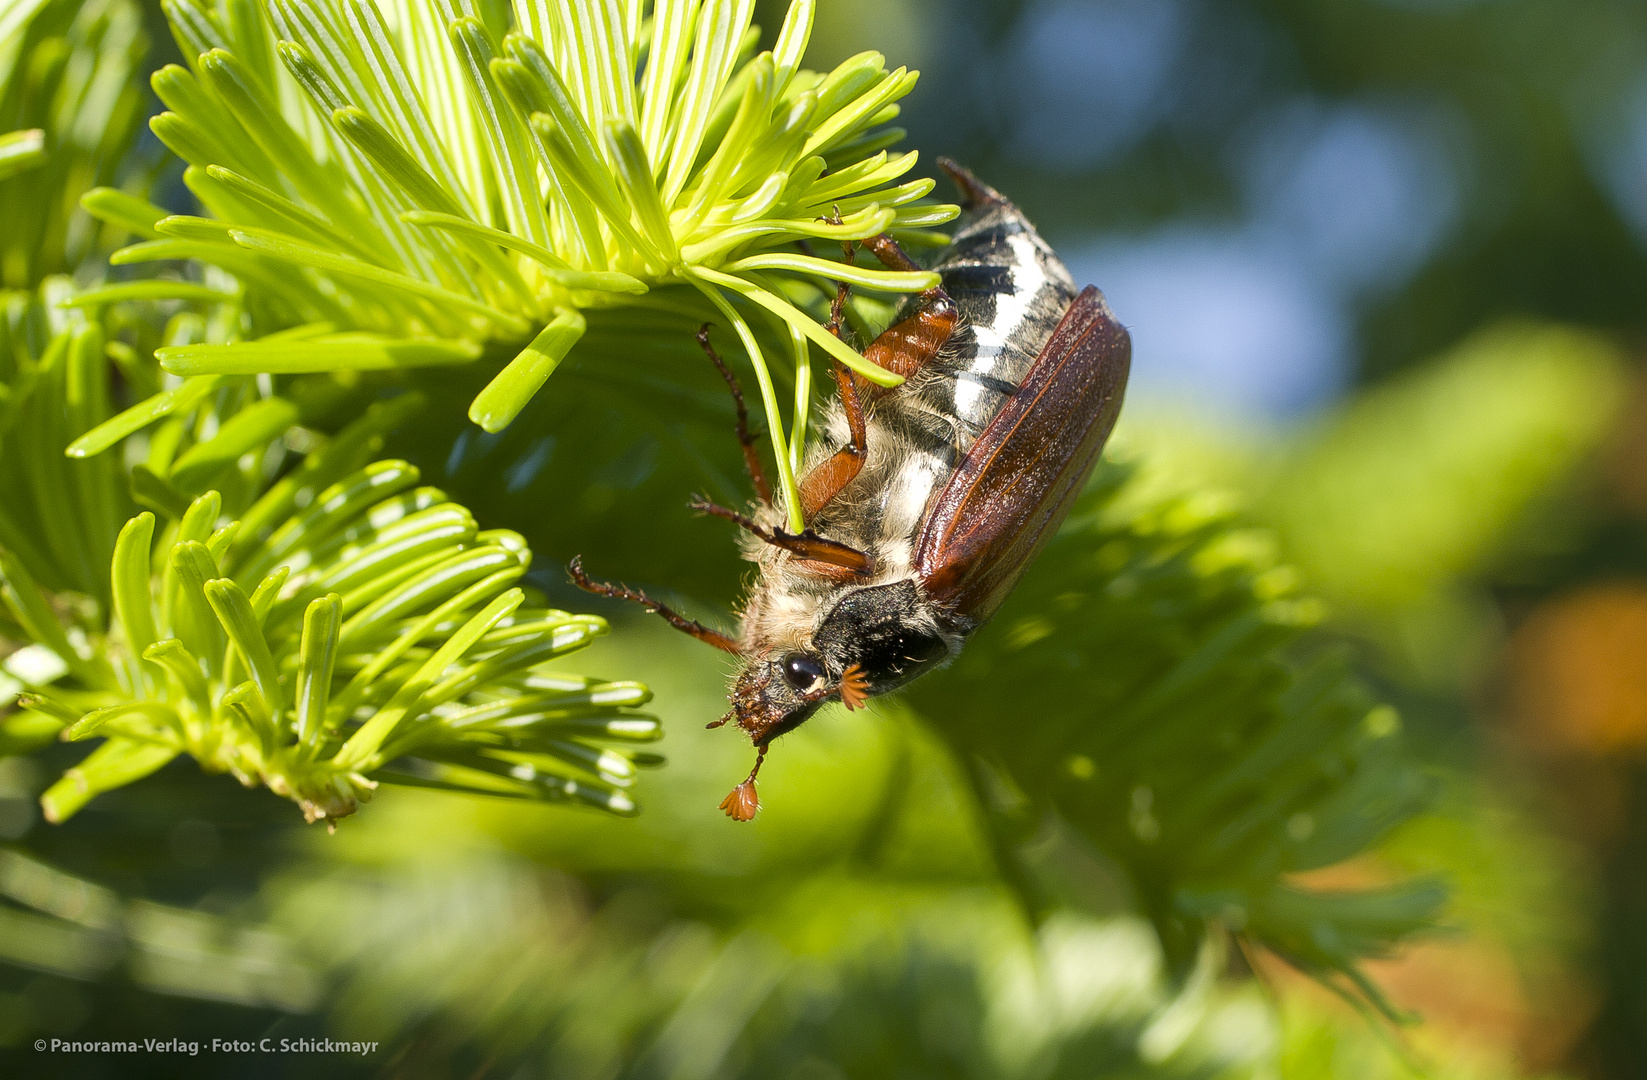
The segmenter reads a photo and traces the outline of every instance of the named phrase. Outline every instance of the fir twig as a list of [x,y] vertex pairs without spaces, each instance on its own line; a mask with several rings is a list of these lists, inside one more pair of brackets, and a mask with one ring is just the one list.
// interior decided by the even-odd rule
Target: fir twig
[[[379,368],[473,361],[488,340],[521,350],[471,405],[470,418],[491,432],[508,425],[584,335],[591,319],[638,306],[683,312],[682,335],[716,314],[734,326],[756,372],[793,529],[801,529],[794,469],[806,440],[809,342],[876,383],[898,382],[821,328],[819,275],[887,294],[930,288],[935,276],[857,268],[798,255],[794,244],[809,237],[858,240],[892,229],[916,243],[958,210],[925,203],[932,180],[901,181],[917,157],[887,153],[901,133],[886,127],[917,76],[865,52],[825,75],[799,68],[811,30],[814,0],[794,0],[773,51],[753,56],[752,0],[660,0],[648,15],[641,1],[520,0],[502,37],[454,0],[392,0],[379,6],[335,0],[279,0],[230,19],[206,0],[170,0],[164,5],[189,66],[158,71],[152,85],[168,109],[151,124],[159,138],[189,164],[184,176],[211,219],[141,211],[154,237],[116,254],[115,264],[192,257],[218,266],[266,295],[279,326],[312,325],[300,348],[248,338],[161,349],[165,370],[185,375]],[[797,393],[793,421],[785,424],[767,351],[751,315],[788,341]],[[113,222],[135,216],[99,191],[86,205]]]

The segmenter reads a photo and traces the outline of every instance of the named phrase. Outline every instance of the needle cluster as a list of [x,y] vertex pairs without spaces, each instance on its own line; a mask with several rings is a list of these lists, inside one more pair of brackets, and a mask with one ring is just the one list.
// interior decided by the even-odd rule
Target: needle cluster
[[[918,76],[868,51],[823,75],[800,67],[812,26],[814,0],[795,0],[772,50],[757,54],[752,0],[521,0],[492,21],[466,0],[273,0],[167,0],[164,6],[189,67],[163,67],[151,83],[167,109],[150,122],[157,137],[186,162],[185,181],[211,216],[173,215],[102,190],[87,197],[89,210],[145,238],[113,256],[115,265],[190,258],[220,267],[260,296],[258,327],[307,329],[300,341],[249,334],[242,341],[161,350],[165,370],[191,378],[231,372],[284,373],[474,362],[490,342],[519,351],[470,405],[470,418],[491,432],[506,426],[586,334],[592,312],[634,308],[673,319],[684,340],[706,313],[732,327],[744,345],[762,394],[783,491],[796,506],[794,470],[806,437],[812,348],[885,385],[899,382],[824,328],[821,318],[836,281],[891,295],[931,287],[934,275],[885,271],[811,254],[805,242],[857,241],[890,230],[910,243],[943,242],[926,230],[956,217],[955,206],[926,204],[933,180],[898,181],[915,165],[915,153],[889,154],[903,132],[887,127]],[[761,337],[774,332],[790,351],[796,397],[792,423],[785,424]]]
[[[12,753],[60,740],[103,740],[41,797],[48,819],[64,821],[97,795],[140,779],[180,756],[296,800],[311,822],[347,816],[383,781],[590,805],[621,814],[636,812],[628,789],[639,767],[662,760],[632,747],[662,737],[658,720],[635,710],[651,697],[646,687],[544,669],[608,630],[603,620],[547,608],[517,584],[530,567],[532,554],[516,532],[479,529],[472,515],[400,461],[371,461],[387,432],[422,406],[413,394],[389,398],[331,439],[313,434],[308,454],[288,462],[299,407],[244,376],[224,376],[163,391],[144,406],[113,417],[107,399],[109,345],[101,322],[57,305],[14,305],[5,343],[10,379],[0,410],[4,438],[15,441],[23,467],[7,473],[8,507],[0,516],[0,635],[32,643],[36,676],[0,727],[0,749]],[[103,452],[143,423],[156,425],[127,492],[117,455]],[[147,508],[119,525],[133,496]],[[30,343],[51,326],[37,356]]]

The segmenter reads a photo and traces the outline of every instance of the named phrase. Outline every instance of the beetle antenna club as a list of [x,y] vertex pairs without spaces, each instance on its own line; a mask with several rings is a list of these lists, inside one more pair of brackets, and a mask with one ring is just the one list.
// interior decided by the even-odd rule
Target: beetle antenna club
[[756,763],[746,780],[733,789],[718,807],[725,812],[727,816],[741,822],[747,822],[754,818],[760,805],[756,787],[756,779],[767,753],[768,747],[763,745],[758,748]]

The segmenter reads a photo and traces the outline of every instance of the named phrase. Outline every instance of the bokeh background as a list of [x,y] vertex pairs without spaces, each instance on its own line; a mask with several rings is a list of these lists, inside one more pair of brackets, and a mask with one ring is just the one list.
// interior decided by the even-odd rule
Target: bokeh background
[[[1261,955],[1229,959],[1259,977],[1175,985],[1148,928],[1122,900],[1027,931],[998,880],[950,758],[898,707],[821,719],[790,738],[763,774],[768,804],[757,829],[733,829],[713,808],[748,757],[738,740],[698,728],[724,708],[721,663],[627,612],[579,669],[645,674],[668,726],[670,767],[646,779],[640,819],[394,791],[333,836],[299,826],[289,805],[178,763],[145,784],[100,799],[64,828],[42,824],[33,800],[50,775],[30,759],[0,757],[0,1062],[8,1075],[899,1077],[1247,1076],[1647,1077],[1647,391],[1640,374],[1647,295],[1647,7],[1622,0],[823,0],[808,65],[825,68],[866,47],[924,72],[900,120],[914,149],[961,160],[1022,205],[1081,281],[1098,283],[1134,336],[1134,378],[1116,452],[1143,462],[1146,484],[1233,506],[1329,605],[1320,641],[1340,649],[1404,719],[1409,741],[1442,792],[1433,810],[1331,875],[1342,884],[1382,880],[1390,868],[1444,872],[1453,891],[1447,932],[1369,967],[1394,1001],[1423,1020],[1392,1030]],[[691,489],[736,499],[735,459],[680,456],[664,421],[637,420],[610,383],[568,369],[578,404],[542,401],[508,432],[485,437],[451,409],[397,448],[491,523],[526,530],[547,565],[581,550],[705,617],[724,619],[742,571],[725,530],[684,511]],[[374,1057],[39,1057],[34,1038],[259,1037],[359,1037],[384,1044]],[[128,43],[105,83],[106,112],[157,110],[142,75],[176,54],[158,7],[89,0],[79,15]],[[26,286],[91,247],[88,226],[68,212],[7,249],[6,283]],[[146,131],[130,146],[99,146],[87,177],[53,176],[56,185],[155,174],[179,211],[189,195]],[[868,811],[893,774],[910,794],[895,827],[875,826]],[[713,417],[677,421],[696,441],[724,438]],[[24,265],[42,246],[72,254],[59,266]],[[775,31],[782,6],[762,0],[758,21]]]

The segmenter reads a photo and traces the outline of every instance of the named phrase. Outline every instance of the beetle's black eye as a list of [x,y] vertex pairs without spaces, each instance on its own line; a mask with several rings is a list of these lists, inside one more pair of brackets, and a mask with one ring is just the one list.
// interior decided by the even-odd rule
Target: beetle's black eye
[[797,652],[786,655],[782,661],[782,665],[785,679],[794,689],[804,691],[809,689],[825,676],[825,670],[820,659],[810,654]]

